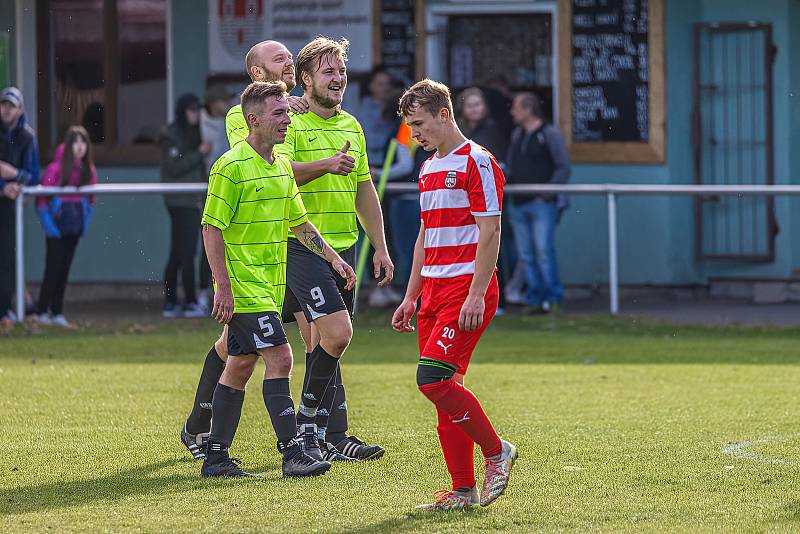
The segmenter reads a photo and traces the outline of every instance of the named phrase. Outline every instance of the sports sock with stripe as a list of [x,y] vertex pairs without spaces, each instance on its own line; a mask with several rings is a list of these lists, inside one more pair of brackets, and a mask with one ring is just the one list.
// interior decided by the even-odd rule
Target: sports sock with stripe
[[226,455],[228,449],[231,445],[239,424],[245,392],[218,383],[213,396],[212,411],[213,424],[209,438],[206,463],[213,464],[220,457]]
[[451,476],[453,490],[466,489],[472,488],[476,483],[474,464],[474,441],[457,425],[453,423],[449,415],[437,406],[437,412],[438,420],[437,431],[448,471]]
[[490,457],[501,453],[502,449],[501,441],[480,403],[473,393],[455,380],[450,379],[439,382],[419,386],[420,391],[440,409],[450,417],[451,421],[464,431],[471,439],[481,447],[484,457]]
[[298,409],[297,420],[298,424],[309,424],[315,422],[317,412],[328,385],[333,379],[339,360],[325,351],[321,344],[318,344],[312,352],[307,362],[308,370],[308,379],[304,386]]
[[346,399],[346,390],[342,380],[341,363],[337,368],[335,380],[335,388],[331,405],[326,436],[327,441],[336,445],[345,439],[348,428],[348,409]]
[[317,413],[316,420],[318,435],[321,439],[326,439],[326,434],[331,416],[334,410],[334,403],[336,399],[337,387],[341,382],[341,377],[340,364],[337,363],[334,379],[329,382],[324,394]]
[[186,422],[186,431],[192,434],[208,432],[211,427],[212,409],[212,402],[215,389],[225,367],[225,363],[219,356],[214,345],[213,344],[206,357],[199,381],[197,387],[193,408]]
[[293,401],[291,397],[289,382],[289,378],[278,378],[276,379],[264,379],[262,389],[264,402],[270,417],[272,425],[279,443],[285,446],[297,436],[297,424]]

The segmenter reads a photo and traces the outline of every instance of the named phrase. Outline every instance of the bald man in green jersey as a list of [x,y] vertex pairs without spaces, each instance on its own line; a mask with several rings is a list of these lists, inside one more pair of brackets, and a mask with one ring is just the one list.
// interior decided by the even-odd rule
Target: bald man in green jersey
[[[351,214],[355,204],[360,204],[359,217],[376,249],[374,260],[376,278],[384,268],[386,276],[378,283],[381,287],[391,281],[393,270],[386,248],[379,202],[372,183],[367,179],[368,169],[360,125],[349,115],[342,113],[341,118],[347,117],[357,126],[346,133],[347,139],[339,139],[343,149],[356,142],[361,148],[354,149],[364,156],[360,177],[355,171],[356,159],[345,150],[331,150],[321,154],[291,150],[292,168],[301,191],[314,179],[342,177],[351,181],[349,189],[356,191],[356,198],[351,198],[346,208]],[[316,446],[320,446],[322,456],[328,461],[339,461],[351,458],[368,459],[380,457],[384,451],[383,447],[367,445],[356,437],[344,435],[348,428],[346,399],[337,360],[335,379],[329,380],[318,410],[316,435],[322,440],[328,433],[328,440],[319,442],[312,434],[314,427],[305,427],[304,441],[317,457]],[[311,307],[304,308],[309,316],[312,310],[318,316],[308,319],[295,302],[292,312],[283,314],[285,320],[294,317],[299,323],[307,354],[306,384],[312,369],[312,349],[320,343],[320,334],[310,325],[324,315],[334,315],[335,322],[325,318],[326,333],[332,331],[338,335],[323,345],[339,348],[339,357],[353,333],[349,315],[336,312],[343,310],[352,311],[352,292],[331,281],[329,271],[318,269],[320,275],[327,276],[327,284],[316,284],[301,295]],[[226,329],[207,356],[198,386],[193,409],[181,433],[182,442],[195,458],[202,458],[211,418],[210,408],[213,391],[227,358]],[[247,54],[245,65],[252,80],[283,80],[291,90],[295,85],[295,73],[292,55],[283,44],[274,41],[265,41],[254,46]],[[226,128],[231,146],[235,146],[247,136],[247,125],[239,105],[232,107],[226,118]],[[354,246],[357,236],[347,228],[351,245],[347,240],[339,241],[340,252],[354,261]],[[305,113],[311,95],[308,89],[302,100],[289,96],[289,103],[295,111]],[[333,106],[333,117],[341,113],[340,98]],[[325,193],[313,192],[321,202],[326,203]],[[339,97],[344,93],[346,74],[342,84],[340,79]],[[320,115],[311,111],[318,118],[331,112],[318,109]],[[293,299],[295,294],[287,290],[287,299]],[[338,450],[347,450],[349,457],[341,455]],[[309,215],[317,219],[325,215],[316,213]],[[327,304],[326,309],[319,309],[316,304]],[[293,122],[304,115],[293,114]],[[302,265],[305,260],[301,257],[295,263]],[[302,271],[292,270],[305,279]],[[331,303],[339,308],[330,309]],[[330,425],[326,424],[330,413]],[[354,224],[354,216],[349,219]]]

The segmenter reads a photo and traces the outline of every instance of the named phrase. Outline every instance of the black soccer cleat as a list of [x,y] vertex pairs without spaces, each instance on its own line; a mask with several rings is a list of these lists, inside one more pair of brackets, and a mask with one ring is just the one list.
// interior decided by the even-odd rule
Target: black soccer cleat
[[256,475],[246,472],[239,467],[239,460],[226,455],[216,461],[212,464],[208,463],[207,458],[203,463],[201,474],[204,477],[256,477]]
[[386,451],[383,447],[376,445],[369,445],[354,436],[348,436],[336,445],[336,449],[347,457],[354,458],[360,460],[373,460],[381,458]]
[[303,450],[307,455],[316,460],[323,460],[323,455],[318,442],[317,433],[317,428],[316,424],[311,423],[309,424],[303,424],[299,425],[297,440],[300,444]]
[[298,449],[295,453],[283,459],[282,469],[284,476],[298,477],[313,476],[321,475],[327,472],[331,467],[331,463],[327,461],[322,461],[316,460],[308,455],[303,449]]
[[322,452],[322,460],[330,462],[349,462],[360,461],[356,458],[350,457],[340,453],[332,443],[319,440],[319,446]]
[[204,433],[192,434],[188,432],[185,424],[181,431],[181,440],[182,442],[194,459],[205,459],[206,444],[207,444],[210,434],[209,432]]

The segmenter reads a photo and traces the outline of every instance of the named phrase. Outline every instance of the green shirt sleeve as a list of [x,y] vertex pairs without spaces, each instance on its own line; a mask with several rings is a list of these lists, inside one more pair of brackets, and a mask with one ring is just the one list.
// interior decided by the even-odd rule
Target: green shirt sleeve
[[233,148],[237,144],[245,139],[249,132],[242,110],[240,105],[236,105],[229,110],[226,116],[225,127],[226,125],[226,132],[229,142],[230,148]]
[[296,161],[295,154],[295,140],[294,115],[290,114],[292,121],[288,127],[286,136],[284,142],[276,144],[274,148],[275,153],[285,156],[289,161]]
[[227,173],[233,172],[234,166],[225,167],[223,163],[226,157],[217,161],[212,168],[209,178],[209,186],[202,219],[202,224],[207,224],[224,231],[229,226],[238,206],[241,195],[241,187],[236,178]]
[[361,153],[356,162],[355,170],[356,174],[356,182],[363,182],[371,180],[370,168],[369,167],[367,152],[365,137],[359,124],[358,141],[360,145]]
[[290,228],[298,226],[308,221],[307,212],[297,185],[293,178],[292,182],[291,197],[289,211],[289,219],[288,223]]

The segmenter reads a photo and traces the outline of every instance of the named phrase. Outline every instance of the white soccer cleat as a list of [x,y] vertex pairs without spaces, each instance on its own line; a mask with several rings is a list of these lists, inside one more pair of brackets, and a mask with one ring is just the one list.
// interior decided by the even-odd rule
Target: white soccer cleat
[[486,467],[486,473],[481,493],[480,502],[480,506],[486,506],[490,504],[500,496],[507,488],[512,468],[519,455],[515,446],[501,439],[502,449],[499,459],[492,460],[487,459],[485,463]]
[[448,511],[467,510],[479,506],[480,502],[479,496],[476,487],[472,487],[469,492],[449,490],[440,490],[434,493],[435,502],[416,506],[415,510],[424,512],[431,511]]

